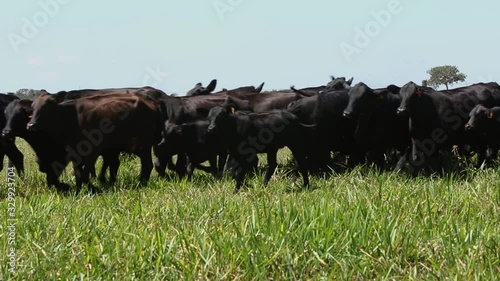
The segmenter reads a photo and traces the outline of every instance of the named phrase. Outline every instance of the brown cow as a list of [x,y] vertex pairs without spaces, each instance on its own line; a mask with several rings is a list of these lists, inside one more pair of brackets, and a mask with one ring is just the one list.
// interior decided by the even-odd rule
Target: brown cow
[[116,174],[119,164],[118,155],[121,151],[135,154],[141,158],[141,171],[140,180],[144,183],[148,181],[152,168],[151,147],[160,142],[163,119],[157,102],[151,98],[141,94],[127,92],[105,95],[99,95],[58,103],[49,95],[43,94],[33,101],[33,117],[27,126],[28,130],[37,131],[46,131],[54,137],[62,140],[67,146],[69,160],[73,163],[77,189],[81,188],[82,183],[89,184],[89,173],[93,168],[99,155],[105,154],[114,159],[110,164],[112,177]]

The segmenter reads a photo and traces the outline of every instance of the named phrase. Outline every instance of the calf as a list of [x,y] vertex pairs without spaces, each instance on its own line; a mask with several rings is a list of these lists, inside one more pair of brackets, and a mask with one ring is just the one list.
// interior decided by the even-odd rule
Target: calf
[[[221,141],[214,135],[208,135],[207,131],[210,124],[209,120],[199,120],[178,125],[167,121],[164,129],[162,142],[159,144],[159,148],[170,156],[176,154],[180,155],[187,154],[187,172],[188,178],[191,178],[195,167],[211,172],[215,178],[222,175],[227,156],[227,150]],[[209,160],[210,165],[209,169],[199,164]],[[220,158],[217,164],[217,157]]]
[[301,124],[296,116],[289,112],[284,110],[276,110],[264,113],[245,113],[233,114],[231,109],[220,107],[215,107],[209,113],[210,124],[207,132],[217,134],[223,140],[228,149],[230,154],[234,159],[237,164],[233,169],[233,178],[236,180],[235,193],[241,188],[246,172],[252,168],[253,164],[257,157],[257,153],[266,153],[267,157],[268,165],[263,182],[266,186],[277,165],[277,152],[279,148],[286,146],[291,150],[296,162],[296,170],[299,169],[303,177],[303,183],[305,187],[309,187],[308,172],[304,147],[304,142],[302,137],[305,133],[305,127]]
[[[140,180],[144,183],[148,181],[152,167],[151,150],[152,146],[159,143],[163,119],[160,110],[156,101],[142,94],[122,93],[118,94],[100,95],[58,103],[48,95],[41,95],[33,103],[33,117],[27,126],[28,130],[35,131],[44,131],[61,140],[68,146],[69,152],[73,155],[71,159],[75,171],[76,185],[79,190],[83,182],[89,185],[89,173],[94,166],[97,157],[105,152],[110,153],[112,159],[118,159],[119,152],[127,152],[135,154],[141,158],[141,171]],[[115,162],[113,167],[118,168]]]

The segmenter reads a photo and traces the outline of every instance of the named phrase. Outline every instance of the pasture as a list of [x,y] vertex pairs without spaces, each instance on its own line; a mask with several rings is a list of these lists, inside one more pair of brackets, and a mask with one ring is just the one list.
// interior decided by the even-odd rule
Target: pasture
[[[379,173],[364,167],[326,177],[311,176],[311,190],[302,190],[299,186],[292,186],[288,173],[291,156],[288,150],[280,150],[278,169],[266,188],[261,186],[262,175],[248,178],[248,187],[233,195],[234,181],[228,176],[220,180],[197,170],[192,181],[177,178],[160,179],[154,171],[148,186],[140,186],[137,180],[140,167],[138,159],[123,156],[117,183],[100,194],[60,194],[45,185],[44,175],[38,171],[33,153],[26,143],[18,138],[17,143],[25,155],[26,173],[24,179],[16,178],[15,207],[17,221],[13,240],[7,239],[11,233],[5,226],[8,219],[8,198],[5,168],[2,177],[0,219],[3,223],[0,236],[1,261],[0,266],[0,280],[292,280],[424,280],[437,279],[472,280],[497,279],[500,274],[500,168],[481,170],[470,167],[463,172],[413,178],[390,172]],[[15,241],[15,273],[9,273],[9,241]],[[72,169],[68,167],[61,181],[75,185]],[[261,158],[260,167],[266,161]]]

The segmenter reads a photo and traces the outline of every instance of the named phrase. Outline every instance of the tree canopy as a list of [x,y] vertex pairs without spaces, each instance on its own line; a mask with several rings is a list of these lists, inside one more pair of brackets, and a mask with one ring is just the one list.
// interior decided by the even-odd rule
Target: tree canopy
[[430,86],[436,88],[442,85],[446,85],[445,86],[448,91],[448,87],[455,83],[465,81],[467,76],[459,71],[457,67],[449,65],[445,65],[443,66],[439,66],[431,68],[427,72],[430,76],[428,82]]

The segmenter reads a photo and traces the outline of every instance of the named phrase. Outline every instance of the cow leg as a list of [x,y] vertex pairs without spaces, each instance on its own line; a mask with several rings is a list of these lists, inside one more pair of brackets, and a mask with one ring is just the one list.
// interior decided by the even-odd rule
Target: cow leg
[[410,173],[412,177],[417,177],[418,173],[426,161],[424,153],[420,150],[416,144],[416,142],[415,141],[412,145],[410,157],[409,155],[408,159],[409,157],[410,169]]
[[5,153],[4,152],[3,147],[0,147],[0,171],[4,170],[3,169],[4,163],[4,157]]
[[403,171],[402,170],[404,166],[407,161],[408,154],[407,152],[403,152],[399,151],[397,152],[399,159],[395,167],[394,171],[397,172]]
[[80,192],[82,185],[82,179],[83,169],[83,165],[80,163],[73,162],[73,166],[75,177],[75,183],[77,191],[78,192]]
[[156,145],[152,147],[155,155],[154,166],[154,167],[159,176],[165,178],[166,176],[166,170],[170,163],[170,168],[173,167],[172,160],[170,156],[166,156],[167,153],[165,152],[160,148]]
[[219,176],[218,172],[217,159],[217,155],[213,155],[209,158],[208,162],[209,161],[211,173],[214,177],[214,178],[218,178]]
[[498,155],[498,148],[488,147],[486,159],[487,167],[491,167],[494,161],[497,159]]
[[217,172],[218,170],[217,177],[217,178],[221,178],[223,175],[225,166],[227,161],[228,155],[228,153],[226,152],[219,154],[218,157]]
[[188,179],[188,180],[192,180],[192,176],[195,168],[194,169],[194,165],[189,159],[186,167],[186,171]]
[[265,187],[268,183],[277,166],[277,151],[269,151],[267,154],[268,167],[267,167],[264,179],[263,178],[263,183]]
[[480,168],[483,164],[484,162],[486,165],[486,161],[488,152],[488,147],[485,145],[480,145],[476,148],[478,149],[477,154],[478,155],[477,160],[476,167]]
[[236,182],[235,190],[232,192],[236,194],[241,188],[241,187],[243,184],[246,172],[246,170],[243,166],[238,163],[233,167],[233,171],[232,173],[234,178]]
[[110,179],[109,183],[110,185],[114,185],[116,183],[117,175],[120,164],[119,153],[115,153],[117,154],[110,155],[109,158],[110,158],[109,161]]
[[378,148],[371,150],[367,155],[367,159],[369,164],[371,165],[375,165],[380,171],[383,167],[385,162],[384,155],[384,151]]
[[183,177],[186,175],[187,159],[186,155],[182,153],[181,153],[177,155],[177,161],[175,167],[176,173],[180,176],[178,177]]
[[88,188],[91,193],[95,193],[99,191],[91,184],[90,179],[90,174],[93,169],[95,172],[95,164],[99,155],[97,154],[92,154],[85,158],[84,159],[84,164],[81,177],[82,183],[87,184]]
[[141,160],[141,171],[140,178],[141,184],[147,184],[148,181],[150,177],[151,172],[153,168],[151,152],[151,147],[142,150],[139,156]]
[[19,174],[23,174],[24,172],[24,162],[23,164],[24,157],[23,155],[16,146],[14,142],[6,141],[2,141],[2,145],[4,145],[5,153],[9,159],[13,164]]
[[[107,154],[102,154],[103,162],[98,178],[99,182],[104,183],[106,183],[106,171],[107,169],[110,165],[109,160],[110,162],[109,157]],[[95,173],[95,168],[94,170],[94,175]]]
[[296,176],[297,174],[297,170],[299,170],[303,178],[303,184],[304,188],[309,188],[308,167],[308,161],[306,156],[302,151],[303,147],[298,147],[291,150],[295,160],[294,173]]

